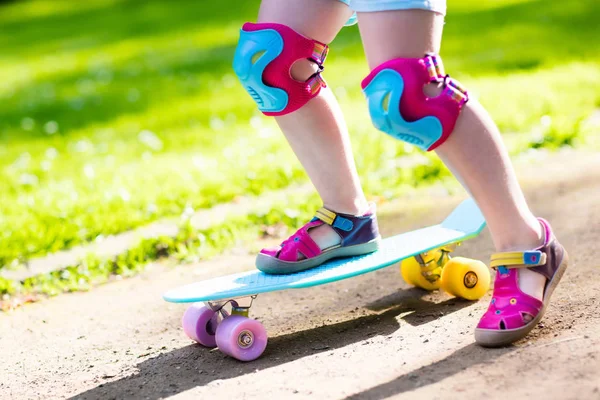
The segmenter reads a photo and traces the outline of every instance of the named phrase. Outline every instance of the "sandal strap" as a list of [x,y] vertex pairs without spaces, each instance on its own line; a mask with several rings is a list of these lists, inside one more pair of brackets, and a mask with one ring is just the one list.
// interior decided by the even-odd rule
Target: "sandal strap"
[[315,217],[325,223],[335,228],[348,232],[352,230],[354,226],[353,222],[349,219],[339,215],[332,211],[323,207],[317,210]]
[[525,268],[535,266],[545,265],[547,256],[544,252],[536,250],[531,251],[517,252],[504,252],[492,254],[490,265],[493,268],[501,267],[512,268]]

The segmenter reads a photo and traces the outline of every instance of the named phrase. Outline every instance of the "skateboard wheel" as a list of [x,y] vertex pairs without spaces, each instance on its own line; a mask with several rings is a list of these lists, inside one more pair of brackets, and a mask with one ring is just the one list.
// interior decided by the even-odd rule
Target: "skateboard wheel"
[[233,315],[226,318],[218,325],[216,333],[216,340],[219,350],[228,355],[241,361],[251,361],[256,359],[261,356],[266,347],[268,339],[266,330],[260,322],[249,318],[237,315]]
[[215,332],[219,323],[219,315],[211,309],[201,304],[194,304],[185,311],[182,321],[183,330],[189,338],[197,342],[206,347],[212,348],[216,346]]
[[441,282],[442,289],[451,295],[469,300],[477,300],[484,296],[490,288],[490,271],[482,261],[460,257],[455,257],[446,263],[442,271]]
[[[421,266],[415,257],[411,257],[401,261],[401,274],[405,282],[414,286],[416,286],[426,290],[432,291],[440,288],[440,280],[438,279],[431,281],[425,278],[422,273]],[[432,250],[429,254],[433,256],[436,261],[441,257],[441,250]],[[432,254],[434,252],[437,254]]]

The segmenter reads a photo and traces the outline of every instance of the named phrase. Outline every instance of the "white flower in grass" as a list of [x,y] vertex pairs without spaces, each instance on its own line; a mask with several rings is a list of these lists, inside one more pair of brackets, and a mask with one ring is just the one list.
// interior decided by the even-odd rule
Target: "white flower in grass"
[[20,175],[19,179],[19,183],[24,186],[35,186],[39,183],[39,179],[36,175],[27,173],[24,173]]
[[55,159],[58,155],[58,151],[55,148],[51,147],[47,149],[45,153],[46,158],[50,159],[51,160]]
[[23,130],[27,131],[31,131],[35,126],[35,122],[32,118],[28,117],[21,119],[21,126]]
[[283,211],[286,216],[292,219],[294,219],[298,217],[299,215],[299,210],[287,208],[283,210]]
[[46,134],[51,135],[52,135],[58,132],[59,128],[59,126],[57,122],[55,121],[48,121],[44,126],[44,130]]
[[534,127],[531,132],[531,141],[534,143],[540,144],[544,142],[545,134],[544,129],[541,128],[543,127]]
[[415,149],[414,145],[407,143],[403,143],[404,152],[408,154],[412,153],[416,150]]
[[149,130],[142,130],[138,135],[138,140],[143,144],[153,150],[158,151],[163,150],[163,143],[161,139],[153,132]]
[[194,214],[195,211],[193,207],[189,206],[186,206],[183,211],[181,216],[183,220],[184,219],[188,219],[191,218]]
[[85,153],[92,149],[93,149],[93,145],[90,141],[86,139],[82,139],[82,140],[77,141],[73,147],[73,151],[80,153]]
[[249,123],[251,127],[255,129],[259,129],[262,125],[262,118],[259,116],[256,115],[251,117]]
[[279,133],[274,129],[273,129],[270,127],[264,127],[258,130],[258,137],[262,139],[265,139],[276,136]]
[[540,124],[542,127],[543,128],[547,130],[551,126],[552,122],[552,117],[548,115],[545,115],[540,118]]
[[95,172],[95,170],[92,165],[88,164],[86,164],[83,169],[84,175],[89,179],[94,179],[96,175]]
[[20,155],[19,156],[12,165],[11,167],[19,169],[28,167],[31,157],[30,153],[26,152],[25,152]]
[[119,197],[125,202],[129,202],[131,198],[131,196],[129,192],[124,188],[121,188],[119,191]]
[[224,129],[225,128],[225,124],[223,120],[216,116],[211,116],[209,124],[211,129],[215,131],[219,131]]
[[40,163],[42,171],[49,171],[52,167],[52,162],[48,160],[44,160]]

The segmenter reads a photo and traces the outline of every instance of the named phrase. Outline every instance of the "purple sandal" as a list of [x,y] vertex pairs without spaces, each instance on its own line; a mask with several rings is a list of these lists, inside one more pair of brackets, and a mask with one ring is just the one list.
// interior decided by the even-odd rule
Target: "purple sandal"
[[[478,344],[487,347],[497,347],[507,345],[523,338],[534,328],[541,319],[550,301],[550,297],[558,284],[568,265],[568,254],[552,233],[549,223],[543,219],[539,219],[545,231],[545,241],[543,245],[533,251],[496,253],[491,256],[491,267],[497,269],[492,300],[487,311],[482,317],[475,331],[475,339]],[[543,300],[541,301],[521,291],[518,284],[517,268],[530,268],[546,277],[547,281],[544,289]],[[527,323],[525,316],[531,318]]]
[[[263,272],[270,274],[289,274],[317,267],[332,258],[362,255],[376,251],[379,247],[381,238],[379,234],[374,204],[371,204],[369,212],[362,216],[356,216],[334,212],[325,208],[319,209],[314,218],[276,248],[261,250],[256,259],[256,267]],[[326,249],[322,250],[309,235],[309,230],[327,223],[341,237],[341,243]]]

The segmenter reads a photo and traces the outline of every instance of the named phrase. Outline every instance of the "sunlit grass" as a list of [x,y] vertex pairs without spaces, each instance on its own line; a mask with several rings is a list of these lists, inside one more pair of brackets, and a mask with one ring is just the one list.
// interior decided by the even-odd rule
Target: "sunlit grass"
[[[0,246],[0,265],[64,248],[105,235],[120,232],[161,217],[180,213],[187,208],[207,207],[247,193],[257,194],[308,179],[272,120],[262,116],[237,82],[230,67],[239,28],[244,21],[255,19],[257,3],[233,1],[214,2],[194,0],[161,1],[115,0],[89,2],[83,8],[73,2],[19,1],[0,7]],[[462,81],[487,107],[503,131],[510,134],[511,150],[518,151],[528,147],[575,145],[587,140],[581,133],[581,122],[600,106],[600,44],[589,39],[600,35],[594,13],[595,1],[498,1],[450,0],[442,54],[448,72]],[[344,29],[333,44],[327,63],[326,79],[340,100],[348,120],[360,174],[369,196],[397,196],[408,186],[425,183],[447,173],[432,154],[425,155],[374,130],[367,114],[359,82],[368,72],[356,27]]]

